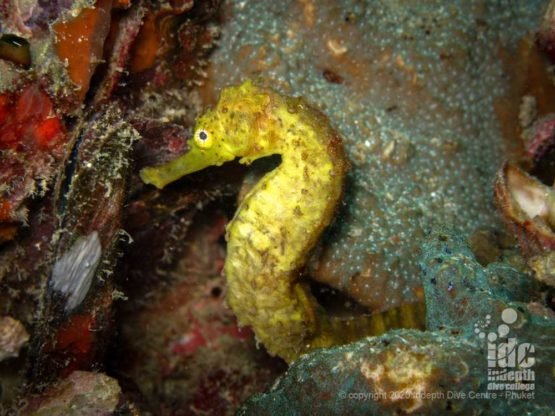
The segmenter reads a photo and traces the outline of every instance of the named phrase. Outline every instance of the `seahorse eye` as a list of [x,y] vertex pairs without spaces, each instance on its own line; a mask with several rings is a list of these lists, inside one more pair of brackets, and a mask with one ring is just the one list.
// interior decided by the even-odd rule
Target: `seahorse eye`
[[211,147],[213,141],[212,138],[209,133],[205,130],[198,130],[195,136],[195,139],[198,146],[205,149]]

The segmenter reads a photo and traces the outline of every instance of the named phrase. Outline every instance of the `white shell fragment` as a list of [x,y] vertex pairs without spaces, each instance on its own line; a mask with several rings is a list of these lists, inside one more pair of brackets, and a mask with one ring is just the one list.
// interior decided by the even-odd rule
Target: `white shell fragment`
[[88,292],[101,257],[101,245],[97,231],[94,231],[88,235],[77,239],[69,250],[64,253],[56,262],[53,269],[51,284],[53,289],[62,293],[67,299],[65,310],[70,311],[79,306],[86,296]]
[[17,357],[22,346],[27,343],[30,337],[22,323],[15,319],[8,316],[0,316],[0,361],[13,357]]

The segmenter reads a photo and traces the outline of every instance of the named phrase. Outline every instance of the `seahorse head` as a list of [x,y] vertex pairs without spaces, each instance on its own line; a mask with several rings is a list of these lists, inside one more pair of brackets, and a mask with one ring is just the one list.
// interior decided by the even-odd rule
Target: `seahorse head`
[[263,132],[273,131],[268,124],[267,108],[271,101],[272,91],[255,85],[249,80],[240,85],[226,88],[222,92],[215,108],[208,110],[197,119],[193,135],[188,141],[189,150],[185,154],[164,166],[155,168],[146,168],[141,171],[141,177],[147,183],[151,183],[160,188],[182,176],[198,171],[210,166],[218,166],[237,157],[244,157],[243,161],[248,162],[271,153],[267,151],[267,147],[271,147],[272,141],[267,140],[268,135]]
[[236,157],[253,156],[256,152],[261,153],[265,132],[269,131],[267,110],[273,91],[256,86],[249,80],[240,85],[223,89],[217,105],[213,110],[206,111],[197,121],[192,138],[189,142],[191,148],[190,152],[195,154],[202,159],[210,160],[211,164],[220,164]]

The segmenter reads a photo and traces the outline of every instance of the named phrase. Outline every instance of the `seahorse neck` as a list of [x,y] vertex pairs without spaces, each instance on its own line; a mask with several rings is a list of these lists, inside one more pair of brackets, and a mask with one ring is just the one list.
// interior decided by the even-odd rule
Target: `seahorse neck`
[[270,134],[265,131],[260,132],[262,137],[258,137],[256,142],[259,144],[264,155],[279,154],[282,159],[282,165],[293,163],[299,168],[317,163],[323,163],[330,160],[330,155],[327,150],[330,132],[324,129],[308,116],[306,109],[304,113],[290,111],[291,106],[286,103],[282,103],[282,105],[278,106],[272,114],[270,124],[272,126]]

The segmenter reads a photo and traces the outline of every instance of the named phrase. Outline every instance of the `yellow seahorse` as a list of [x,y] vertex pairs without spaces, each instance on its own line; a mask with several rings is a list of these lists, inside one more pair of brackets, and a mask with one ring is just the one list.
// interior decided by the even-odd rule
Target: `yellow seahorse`
[[[352,322],[338,329],[334,321],[327,318],[311,294],[307,286],[299,278],[308,256],[324,229],[331,221],[341,196],[348,163],[345,156],[341,139],[324,115],[300,98],[292,98],[247,81],[241,85],[224,89],[214,110],[209,110],[197,120],[193,138],[189,140],[190,150],[182,156],[162,166],[145,168],[141,172],[142,180],[159,188],[187,174],[240,157],[240,162],[248,164],[257,159],[276,154],[282,155],[280,165],[262,178],[244,197],[226,232],[227,252],[224,270],[228,285],[227,302],[237,316],[240,325],[250,325],[270,354],[279,356],[290,362],[303,353],[315,348],[346,342],[354,337],[349,335],[357,325]],[[401,308],[372,318],[370,332],[380,333],[391,327],[417,325],[412,308]]]

